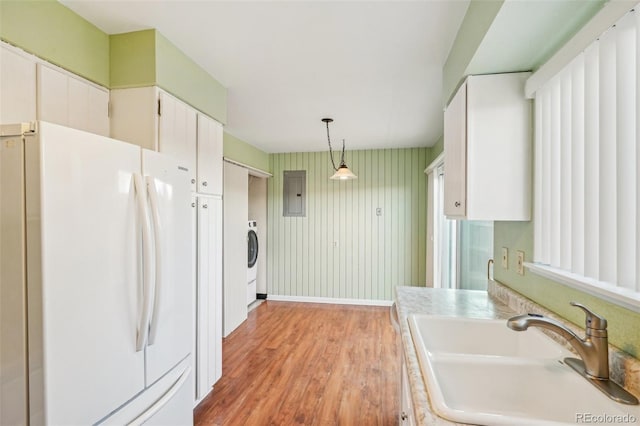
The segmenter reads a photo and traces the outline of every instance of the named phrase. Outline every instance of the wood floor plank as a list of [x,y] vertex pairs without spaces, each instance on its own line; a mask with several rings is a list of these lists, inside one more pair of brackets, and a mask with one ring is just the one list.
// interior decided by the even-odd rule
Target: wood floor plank
[[399,408],[400,347],[398,338],[389,321],[388,307],[317,304],[266,301],[249,313],[248,319],[223,341],[223,375],[209,396],[202,401],[194,411],[194,425],[396,425]]

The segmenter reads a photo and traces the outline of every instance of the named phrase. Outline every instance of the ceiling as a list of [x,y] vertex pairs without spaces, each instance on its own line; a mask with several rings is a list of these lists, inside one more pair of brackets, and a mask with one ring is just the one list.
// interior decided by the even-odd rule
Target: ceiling
[[432,146],[442,134],[442,68],[469,4],[469,0],[376,1],[194,1],[62,0],[61,2],[108,34],[112,34],[155,28],[228,89],[228,121],[225,128],[227,132],[266,152],[322,151],[327,149],[325,124],[320,121],[324,116],[335,120],[330,126],[332,143],[337,146],[344,137],[348,150]]

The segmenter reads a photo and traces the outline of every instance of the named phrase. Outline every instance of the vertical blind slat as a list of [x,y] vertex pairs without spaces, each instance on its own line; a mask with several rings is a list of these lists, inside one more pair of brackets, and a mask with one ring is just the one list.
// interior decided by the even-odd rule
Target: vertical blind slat
[[550,236],[551,244],[550,248],[551,258],[551,264],[557,266],[561,265],[561,236],[560,232],[561,224],[561,127],[561,89],[560,79],[556,79],[551,86],[551,173],[551,197],[550,210],[551,214],[550,231]]
[[600,65],[599,69],[600,105],[600,138],[601,142],[599,147],[600,165],[600,202],[599,206],[600,218],[600,239],[599,252],[600,273],[599,280],[610,283],[616,283],[617,275],[617,246],[616,239],[617,233],[616,218],[616,145],[616,57],[615,35],[610,30],[600,38]]
[[640,172],[638,169],[640,165],[640,149],[637,148],[640,141],[640,13],[634,13],[634,25],[636,29],[636,42],[634,54],[636,67],[635,74],[636,85],[635,98],[635,126],[636,131],[635,135],[636,153],[635,157],[636,173],[636,194],[635,216],[636,226],[635,239],[636,243],[635,250],[636,255],[635,264],[636,268],[635,275],[635,290],[640,292]]
[[545,88],[542,94],[543,112],[542,118],[543,126],[542,148],[543,168],[543,179],[542,200],[541,204],[543,208],[542,227],[543,246],[541,262],[545,264],[551,264],[551,190],[552,186],[551,173],[551,95],[550,90]]
[[628,14],[616,26],[612,35],[616,37],[616,109],[617,113],[616,132],[617,139],[616,152],[617,190],[617,286],[635,289],[636,239],[636,226],[634,209],[636,205],[636,168],[635,123],[636,116],[635,102],[636,83],[635,79],[636,69],[635,47],[636,37],[635,20],[633,14]]
[[572,137],[572,107],[571,103],[572,93],[572,85],[570,68],[562,74],[560,81],[560,180],[560,193],[559,197],[560,207],[560,268],[567,270],[571,270],[571,246],[572,242],[571,229],[571,217],[572,211],[571,204],[572,200],[571,185],[572,164],[571,159]]
[[584,230],[585,258],[585,276],[597,280],[599,276],[599,193],[599,159],[598,155],[599,149],[599,92],[598,88],[599,78],[599,46],[596,42],[585,51],[585,84],[584,88],[585,110],[585,166],[584,170],[585,192],[585,202],[584,206],[585,220]]
[[583,276],[584,272],[585,243],[584,238],[585,213],[584,208],[585,199],[584,164],[585,158],[584,149],[584,116],[585,112],[584,101],[584,56],[580,55],[573,63],[571,67],[572,90],[571,97],[572,110],[571,121],[572,134],[571,147],[571,205],[572,209],[571,220],[571,271]]

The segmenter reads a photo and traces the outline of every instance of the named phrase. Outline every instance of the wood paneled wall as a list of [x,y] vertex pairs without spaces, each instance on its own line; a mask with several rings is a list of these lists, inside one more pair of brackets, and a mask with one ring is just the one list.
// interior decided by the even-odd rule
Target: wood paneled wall
[[[426,227],[426,177],[424,170],[428,164],[429,148],[347,151],[345,159],[350,168],[359,178],[354,181],[341,182],[328,179],[334,173],[327,152],[270,154],[270,168],[273,174],[268,184],[268,294],[273,295],[378,300],[393,300],[395,285],[425,285]],[[307,170],[307,194],[306,217],[282,217],[283,174],[284,170]],[[376,215],[376,208],[381,208],[381,216]]]

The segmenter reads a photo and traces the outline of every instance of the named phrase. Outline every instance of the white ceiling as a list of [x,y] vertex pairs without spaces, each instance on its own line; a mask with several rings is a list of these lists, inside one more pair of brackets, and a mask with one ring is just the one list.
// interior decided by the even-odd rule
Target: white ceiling
[[228,119],[226,131],[266,152],[326,151],[326,130],[320,118],[331,117],[335,120],[330,126],[332,142],[338,147],[343,137],[349,150],[356,149],[432,146],[442,134],[442,68],[468,6],[469,0],[393,1],[194,1],[60,0],[67,6],[110,35],[154,27],[228,89]]

